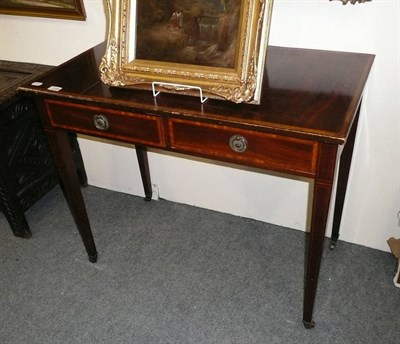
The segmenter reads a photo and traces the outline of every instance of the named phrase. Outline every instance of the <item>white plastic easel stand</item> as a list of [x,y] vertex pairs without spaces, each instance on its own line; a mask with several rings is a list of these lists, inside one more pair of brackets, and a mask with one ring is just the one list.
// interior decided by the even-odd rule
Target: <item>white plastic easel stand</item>
[[200,100],[201,104],[205,103],[205,101],[209,98],[205,97],[204,99],[203,94],[201,87],[185,85],[172,83],[158,82],[152,82],[152,84],[153,96],[156,97],[160,94],[161,91],[156,91],[155,85],[164,86],[166,86],[179,88],[186,89],[192,89],[199,90],[200,96]]

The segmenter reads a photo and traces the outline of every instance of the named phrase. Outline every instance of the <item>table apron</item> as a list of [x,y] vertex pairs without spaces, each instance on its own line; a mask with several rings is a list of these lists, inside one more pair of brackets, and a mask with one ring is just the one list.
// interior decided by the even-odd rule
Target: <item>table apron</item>
[[319,143],[315,141],[268,133],[222,124],[212,123],[199,120],[191,120],[161,115],[119,110],[50,99],[44,99],[46,121],[48,129],[60,129],[108,139],[127,142],[137,145],[152,147],[242,165],[304,176],[312,178],[315,176]]

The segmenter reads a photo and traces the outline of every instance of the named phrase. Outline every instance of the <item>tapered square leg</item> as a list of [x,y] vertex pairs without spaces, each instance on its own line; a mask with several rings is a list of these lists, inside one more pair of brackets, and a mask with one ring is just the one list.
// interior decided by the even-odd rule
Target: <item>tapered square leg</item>
[[97,260],[97,252],[90,225],[85,205],[80,187],[79,181],[67,133],[62,131],[50,130],[45,130],[48,136],[50,149],[51,149],[56,167],[58,171],[63,187],[63,191],[83,242],[90,261],[95,263]]
[[311,225],[307,248],[304,297],[303,320],[304,326],[309,329],[315,326],[315,324],[312,317],[317,287],[318,277],[319,273],[324,241],[326,227],[329,209],[333,180],[335,170],[337,151],[337,145],[331,144],[321,144],[319,150],[318,155],[316,175],[313,196],[313,203]]

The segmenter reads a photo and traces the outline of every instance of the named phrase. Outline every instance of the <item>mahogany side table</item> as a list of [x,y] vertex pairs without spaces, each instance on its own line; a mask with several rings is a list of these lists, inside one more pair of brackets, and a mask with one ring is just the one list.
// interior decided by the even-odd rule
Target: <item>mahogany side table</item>
[[[328,213],[331,202],[334,174],[338,173],[338,183],[333,234],[333,243],[337,239],[363,91],[374,59],[374,55],[315,50],[269,47],[261,105],[238,104],[210,99],[202,105],[195,97],[164,94],[154,98],[151,92],[108,87],[100,81],[98,68],[106,46],[101,44],[68,61],[40,79],[41,86],[25,85],[19,91],[34,95],[50,144],[54,159],[64,184],[65,194],[90,260],[94,263],[97,259],[97,252],[79,185],[67,136],[68,131],[121,141],[135,144],[146,197],[151,198],[151,185],[146,151],[146,147],[150,147],[270,170],[307,177],[314,180],[312,215],[308,246],[306,251],[303,322],[308,329],[314,326],[312,317]],[[336,168],[338,159],[341,167]],[[343,150],[338,149],[343,144]]]

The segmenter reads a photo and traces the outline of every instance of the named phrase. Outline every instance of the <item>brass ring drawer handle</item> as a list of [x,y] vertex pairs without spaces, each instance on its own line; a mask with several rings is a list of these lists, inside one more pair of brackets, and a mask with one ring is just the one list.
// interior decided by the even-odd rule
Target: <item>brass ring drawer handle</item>
[[238,153],[242,153],[246,151],[248,146],[248,142],[247,142],[246,138],[240,135],[234,135],[230,138],[229,143],[229,144],[232,150]]
[[93,118],[95,127],[99,130],[104,131],[108,130],[109,126],[109,123],[107,118],[105,115],[99,114],[100,115],[95,115]]

